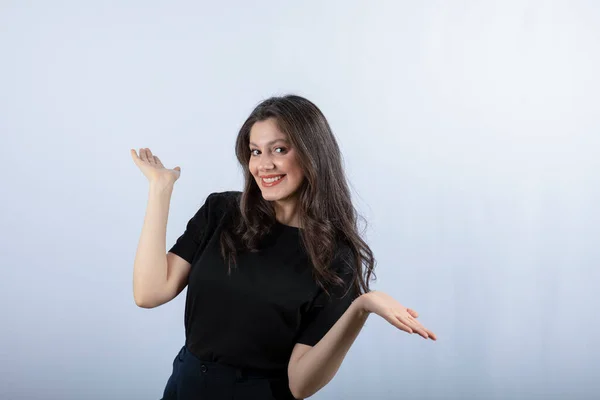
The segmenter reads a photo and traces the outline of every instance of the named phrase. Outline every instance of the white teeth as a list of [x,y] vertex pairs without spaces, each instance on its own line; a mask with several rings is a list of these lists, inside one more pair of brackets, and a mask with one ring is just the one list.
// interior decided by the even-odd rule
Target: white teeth
[[279,180],[284,176],[277,176],[279,177],[269,178],[263,178],[263,181],[266,183],[271,183]]

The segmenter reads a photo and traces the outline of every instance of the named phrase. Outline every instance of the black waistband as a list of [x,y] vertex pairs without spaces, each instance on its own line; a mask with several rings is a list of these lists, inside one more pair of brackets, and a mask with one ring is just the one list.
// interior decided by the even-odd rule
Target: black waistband
[[201,359],[188,350],[187,346],[183,346],[178,356],[183,360],[188,357],[192,359],[194,364],[197,364],[201,371],[208,374],[214,373],[219,374],[230,374],[238,378],[258,378],[281,379],[287,379],[287,369],[275,369],[275,370],[238,367]]

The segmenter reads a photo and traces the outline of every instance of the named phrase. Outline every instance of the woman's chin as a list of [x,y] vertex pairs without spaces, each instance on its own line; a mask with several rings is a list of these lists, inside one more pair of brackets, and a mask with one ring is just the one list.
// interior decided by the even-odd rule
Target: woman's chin
[[262,194],[263,198],[268,201],[275,201],[279,200],[282,196],[278,195],[274,193],[270,193],[267,191],[263,191]]
[[289,197],[289,193],[281,191],[270,190],[266,189],[268,190],[262,190],[262,195],[265,200],[270,201],[276,201],[283,200]]

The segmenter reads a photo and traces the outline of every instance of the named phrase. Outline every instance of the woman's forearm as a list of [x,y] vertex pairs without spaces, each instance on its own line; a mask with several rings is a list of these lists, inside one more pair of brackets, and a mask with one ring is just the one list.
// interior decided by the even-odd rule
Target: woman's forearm
[[297,397],[302,398],[311,396],[331,381],[337,372],[348,351],[362,329],[370,314],[364,310],[362,296],[357,298],[340,318],[317,344],[303,355],[294,365],[290,375],[290,386]]
[[136,252],[133,275],[133,291],[136,304],[143,307],[153,302],[152,297],[157,295],[166,286],[167,278],[166,232],[170,202],[173,189],[173,183],[164,184],[151,182],[149,188],[148,201],[141,234]]

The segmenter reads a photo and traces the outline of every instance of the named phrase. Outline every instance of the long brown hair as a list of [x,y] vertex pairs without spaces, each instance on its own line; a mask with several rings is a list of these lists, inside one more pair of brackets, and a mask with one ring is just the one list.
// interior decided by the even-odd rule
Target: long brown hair
[[318,107],[305,98],[295,95],[281,97],[272,97],[260,103],[252,112],[240,129],[236,142],[236,155],[244,173],[245,185],[232,229],[224,229],[221,236],[221,250],[223,258],[229,263],[229,273],[231,273],[231,263],[235,263],[237,237],[241,239],[243,246],[250,251],[257,251],[263,238],[275,224],[275,211],[271,202],[264,200],[260,190],[249,168],[250,151],[249,146],[250,131],[255,122],[274,118],[280,130],[287,135],[294,148],[305,177],[298,193],[302,242],[313,265],[313,275],[319,285],[329,294],[326,285],[330,283],[342,285],[344,281],[330,267],[339,245],[344,245],[352,252],[344,257],[353,274],[353,285],[358,295],[369,292],[369,281],[376,278],[374,273],[375,261],[372,251],[359,234],[357,222],[358,214],[352,203],[350,192],[342,163],[341,153],[337,142],[325,117]]

